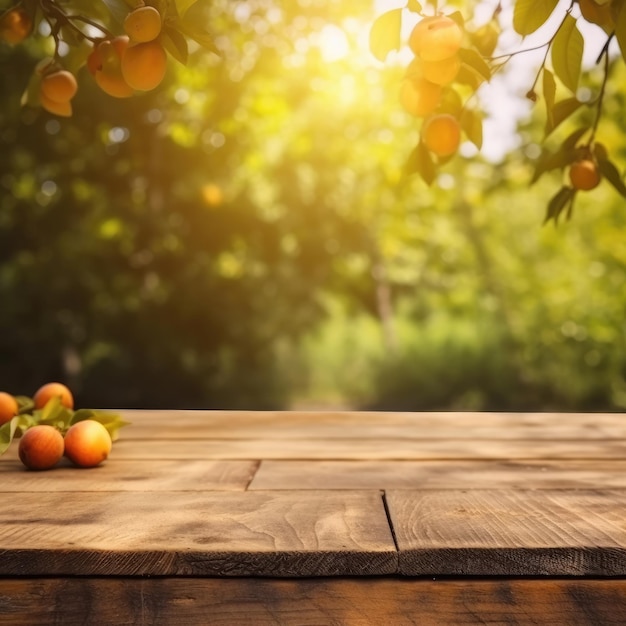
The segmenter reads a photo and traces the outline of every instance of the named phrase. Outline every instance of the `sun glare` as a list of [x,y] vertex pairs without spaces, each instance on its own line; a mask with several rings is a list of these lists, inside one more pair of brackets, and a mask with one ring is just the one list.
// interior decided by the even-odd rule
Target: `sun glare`
[[318,44],[323,60],[327,62],[334,62],[345,58],[350,52],[350,47],[347,36],[343,30],[334,24],[327,24],[320,30]]

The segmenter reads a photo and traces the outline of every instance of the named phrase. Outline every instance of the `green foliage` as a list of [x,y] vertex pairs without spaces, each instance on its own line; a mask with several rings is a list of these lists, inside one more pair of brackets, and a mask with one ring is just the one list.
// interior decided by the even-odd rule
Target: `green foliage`
[[370,33],[370,48],[374,56],[380,61],[384,61],[390,52],[401,48],[401,25],[402,9],[395,9],[382,14],[373,22]]
[[[83,69],[73,119],[60,121],[38,108],[20,108],[19,99],[39,58],[50,53],[45,38],[33,37],[22,46],[0,48],[0,58],[9,71],[0,74],[0,327],[11,331],[0,334],[0,375],[4,388],[25,391],[51,379],[69,382],[80,406],[274,409],[288,407],[294,389],[304,396],[308,376],[321,387],[336,384],[326,397],[337,400],[338,388],[357,406],[432,408],[530,408],[613,409],[626,407],[623,352],[623,213],[622,201],[623,73],[605,54],[597,71],[578,80],[592,95],[583,101],[572,96],[572,67],[540,66],[536,116],[520,134],[530,145],[525,163],[517,151],[496,167],[477,156],[436,160],[419,138],[419,126],[399,113],[396,96],[402,76],[402,50],[391,56],[399,30],[375,37],[384,67],[355,52],[333,58],[321,43],[327,26],[343,27],[348,47],[358,42],[354,6],[335,0],[323,3],[218,2],[177,5],[170,13],[161,40],[176,61],[160,89],[125,101],[103,95]],[[466,140],[481,148],[484,117],[477,89],[488,91],[491,76],[507,69],[496,42],[504,27],[498,15],[479,25],[465,14],[460,74],[444,90],[438,110],[458,118]],[[583,155],[595,159],[606,182],[587,195],[562,185],[568,167]],[[432,4],[411,1],[392,19],[415,20],[432,13]],[[559,230],[538,227],[548,202],[561,189],[548,221],[559,221]],[[371,6],[364,2],[361,27],[372,23]],[[576,221],[563,225],[576,197]],[[218,41],[221,56],[203,54],[200,44],[214,50]],[[101,18],[112,29],[115,25],[105,9]]]
[[523,36],[529,35],[533,33],[546,22],[553,12],[558,4],[558,0],[516,0],[514,5],[513,26],[516,32]]

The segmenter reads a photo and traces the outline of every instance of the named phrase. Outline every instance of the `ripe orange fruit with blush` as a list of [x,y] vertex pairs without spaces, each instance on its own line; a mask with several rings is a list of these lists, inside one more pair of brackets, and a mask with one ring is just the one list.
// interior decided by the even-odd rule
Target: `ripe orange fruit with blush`
[[431,152],[440,157],[448,157],[455,153],[458,149],[460,144],[461,134],[460,124],[455,117],[449,114],[440,114],[432,117],[425,121],[422,131],[422,140],[426,146]]
[[52,397],[59,397],[62,405],[72,410],[74,406],[74,401],[72,393],[66,386],[61,383],[56,382],[52,382],[44,385],[38,389],[33,398],[34,404],[36,409],[42,409]]
[[19,408],[17,401],[14,396],[5,392],[0,392],[0,426],[8,422],[17,415]]
[[84,468],[95,467],[108,458],[112,447],[112,441],[108,431],[100,422],[88,419],[76,423],[71,426],[66,433],[64,441],[65,447],[65,456],[76,465]]
[[439,61],[450,57],[457,53],[461,46],[463,35],[463,29],[451,18],[444,15],[426,17],[420,20],[414,28],[409,37],[409,45],[414,54],[426,61]]
[[601,174],[595,162],[590,159],[583,159],[573,163],[570,167],[569,172],[569,177],[574,189],[579,190],[588,191],[593,189],[598,186],[601,180]]
[[122,76],[129,86],[139,91],[149,91],[157,87],[162,81],[166,73],[167,61],[167,56],[164,48],[157,40],[128,46],[121,60]]
[[63,437],[59,431],[51,425],[40,425],[30,427],[21,437],[18,449],[19,458],[27,468],[35,470],[45,470],[50,469],[56,465],[63,456],[64,448],[64,442]]

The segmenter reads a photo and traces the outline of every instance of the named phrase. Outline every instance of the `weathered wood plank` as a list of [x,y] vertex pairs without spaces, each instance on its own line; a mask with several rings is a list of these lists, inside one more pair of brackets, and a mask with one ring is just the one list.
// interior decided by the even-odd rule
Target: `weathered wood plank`
[[260,439],[329,438],[350,439],[354,437],[374,439],[382,438],[447,439],[611,439],[626,439],[626,416],[622,414],[491,413],[442,412],[438,413],[341,412],[264,411],[121,411],[133,424],[124,429],[123,437],[133,439],[164,439],[168,440],[202,438]]
[[[487,440],[409,439],[362,439],[358,438],[324,439],[241,439],[145,440],[140,442],[122,438],[114,444],[113,462],[121,460],[171,460],[210,459],[233,460],[471,460],[535,460],[544,459],[619,460],[626,459],[626,440]],[[16,444],[0,460],[0,464],[11,459],[17,459]]]
[[397,569],[397,555],[380,492],[308,492],[305,497],[296,492],[263,493],[259,492],[154,493],[65,492],[61,499],[58,493],[23,493],[15,497],[5,497],[0,512],[0,575],[118,575],[291,576],[368,575],[394,573]]
[[242,491],[246,489],[258,466],[258,462],[250,461],[207,460],[168,460],[138,461],[118,459],[114,452],[108,460],[98,467],[87,469],[77,469],[64,459],[52,470],[44,472],[27,471],[16,457],[16,450],[5,453],[8,458],[0,463],[0,492],[39,492],[86,491],[95,492],[128,491],[141,492],[170,491],[196,491],[223,490]]
[[287,489],[403,489],[428,489],[439,490],[460,489],[553,489],[626,488],[626,460],[603,461],[566,460],[558,461],[543,460],[505,461],[294,461],[269,460],[263,461],[249,486],[250,490]]
[[626,493],[622,491],[456,491],[444,492],[418,491],[391,491],[386,494],[388,508],[399,550],[400,572],[409,575],[488,575],[626,576],[626,526],[623,521],[626,508]]
[[466,626],[480,624],[575,626],[623,626],[626,622],[626,580],[439,580],[388,578],[278,580],[270,579],[217,579],[179,578],[133,579],[45,578],[3,580],[0,591],[0,622],[5,626],[35,626],[39,624],[97,624],[101,626],[124,626],[138,624],[164,624],[230,626],[272,626],[278,624],[304,626],[334,625],[367,626]]

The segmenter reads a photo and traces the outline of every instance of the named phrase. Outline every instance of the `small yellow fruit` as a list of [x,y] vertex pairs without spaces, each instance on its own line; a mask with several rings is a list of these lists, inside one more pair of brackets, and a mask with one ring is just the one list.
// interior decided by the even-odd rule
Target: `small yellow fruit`
[[37,425],[28,429],[21,438],[18,449],[19,458],[27,468],[35,470],[45,470],[50,469],[57,464],[63,455],[64,449],[64,442],[63,437],[57,429],[49,425]]
[[436,155],[440,157],[448,157],[455,153],[459,148],[461,135],[460,130],[460,126],[456,118],[449,114],[441,114],[429,118],[424,124],[422,131],[422,139],[427,148]]
[[415,57],[407,69],[407,76],[412,78],[421,77],[432,83],[442,86],[444,86],[454,81],[460,71],[461,65],[461,61],[458,54],[454,54],[453,56],[439,61],[426,61],[419,57]]
[[108,431],[100,422],[88,419],[73,424],[68,430],[65,436],[65,455],[76,465],[80,467],[95,467],[108,458],[108,456],[112,448],[112,441]]
[[601,180],[601,175],[595,162],[589,159],[583,159],[572,164],[569,170],[569,177],[574,189],[579,190],[588,191],[593,189],[598,186]]
[[160,14],[157,9],[151,6],[143,6],[132,11],[126,16],[123,26],[125,31],[132,41],[136,43],[148,42],[154,40],[160,34],[162,26],[162,22]]
[[463,31],[455,21],[449,17],[442,15],[423,18],[414,28],[409,39],[409,45],[414,54],[426,61],[439,61],[450,57],[457,53],[460,48],[463,37]]
[[403,80],[399,97],[402,107],[410,114],[417,117],[423,117],[433,112],[439,104],[441,96],[441,86],[435,84],[422,78],[415,80],[407,78]]

